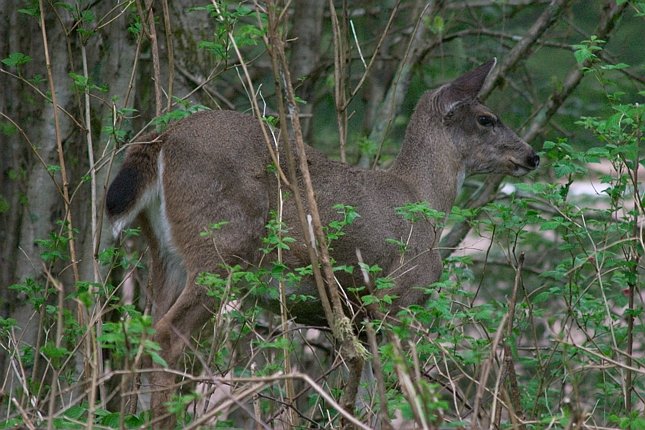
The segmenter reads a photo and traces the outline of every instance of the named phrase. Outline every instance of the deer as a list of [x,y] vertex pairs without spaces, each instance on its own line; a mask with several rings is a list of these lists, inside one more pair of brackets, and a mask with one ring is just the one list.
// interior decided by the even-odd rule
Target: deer
[[[278,188],[275,172],[268,168],[272,163],[259,119],[251,115],[230,111],[202,111],[183,119],[161,133],[150,136],[145,143],[130,143],[121,167],[107,191],[105,208],[116,235],[133,222],[140,225],[151,255],[152,313],[156,341],[168,366],[175,367],[186,345],[181,339],[187,339],[211,317],[217,302],[195,281],[202,271],[226,276],[222,263],[252,268],[262,262],[261,246],[271,212],[276,209]],[[387,170],[365,169],[330,159],[312,147],[306,146],[306,155],[321,219],[325,224],[337,218],[336,204],[350,205],[360,215],[334,244],[331,255],[338,264],[358,265],[357,250],[366,264],[378,265],[392,281],[392,286],[378,293],[393,296],[392,311],[411,305],[423,305],[425,297],[422,287],[437,281],[442,271],[442,262],[437,246],[441,231],[433,220],[422,220],[414,224],[414,233],[410,235],[410,221],[403,219],[396,209],[412,202],[426,202],[429,207],[444,213],[449,213],[466,176],[483,173],[522,176],[538,167],[540,159],[532,147],[506,126],[493,111],[479,101],[478,94],[496,63],[493,59],[451,81],[422,95],[410,119],[398,156]],[[310,265],[303,232],[292,199],[285,199],[282,219],[295,241],[283,256],[284,265],[293,268]],[[153,372],[152,414],[157,417],[164,413],[164,403],[170,399],[175,378],[172,373]],[[318,301],[286,303],[290,315],[297,323],[327,325]],[[338,274],[338,284],[344,288],[359,286],[365,282],[359,271]],[[317,297],[313,279],[306,278],[288,290]],[[208,225],[219,221],[227,222],[213,237],[205,238],[200,234]],[[407,238],[405,257],[386,238]],[[268,298],[259,304],[277,313],[280,305]]]

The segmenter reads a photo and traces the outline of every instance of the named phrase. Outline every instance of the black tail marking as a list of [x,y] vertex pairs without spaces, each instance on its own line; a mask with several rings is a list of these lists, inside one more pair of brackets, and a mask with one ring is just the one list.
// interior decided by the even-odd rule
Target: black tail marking
[[143,189],[143,185],[144,179],[139,171],[135,168],[131,166],[124,166],[113,181],[108,190],[106,198],[106,206],[107,212],[110,217],[118,216],[128,211],[135,203]]

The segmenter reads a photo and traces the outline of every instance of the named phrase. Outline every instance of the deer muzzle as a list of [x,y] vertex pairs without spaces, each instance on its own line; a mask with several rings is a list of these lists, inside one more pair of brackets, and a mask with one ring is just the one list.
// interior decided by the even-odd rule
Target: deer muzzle
[[511,158],[510,161],[514,167],[511,174],[514,176],[522,176],[534,170],[539,166],[540,160],[539,155],[532,150],[531,153],[522,161],[515,158]]

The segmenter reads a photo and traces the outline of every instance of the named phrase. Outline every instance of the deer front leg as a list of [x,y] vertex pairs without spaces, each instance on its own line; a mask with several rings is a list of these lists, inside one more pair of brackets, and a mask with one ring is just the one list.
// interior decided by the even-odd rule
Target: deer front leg
[[407,262],[403,265],[390,270],[390,275],[395,281],[394,287],[377,291],[377,295],[391,294],[396,297],[393,302],[390,312],[394,315],[401,309],[413,305],[422,305],[428,298],[425,289],[435,282],[439,280],[443,269],[443,266],[440,254],[436,249],[432,249],[426,252],[422,252],[415,256],[411,256]]
[[172,398],[176,391],[176,375],[166,369],[176,369],[185,347],[189,344],[192,334],[200,328],[211,316],[214,302],[213,298],[208,296],[206,288],[195,284],[195,275],[189,276],[183,291],[173,305],[168,309],[167,313],[160,318],[155,325],[156,332],[154,338],[161,348],[161,355],[169,367],[165,369],[155,363],[154,367],[160,371],[153,372],[151,380],[152,386],[151,406],[154,423],[160,428],[166,429],[175,427],[175,416],[167,412],[166,405]]

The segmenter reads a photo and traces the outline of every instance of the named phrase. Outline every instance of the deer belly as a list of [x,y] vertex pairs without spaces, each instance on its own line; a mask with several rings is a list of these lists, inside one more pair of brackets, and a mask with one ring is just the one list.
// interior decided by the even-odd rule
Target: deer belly
[[[300,281],[298,285],[284,285],[287,302],[288,318],[293,319],[300,324],[322,326],[326,326],[327,324],[322,305],[315,285],[312,278]],[[269,311],[275,314],[280,315],[281,308],[279,286],[278,281],[274,279],[269,279],[266,285],[269,286],[268,292],[263,292],[255,295],[260,306]]]

